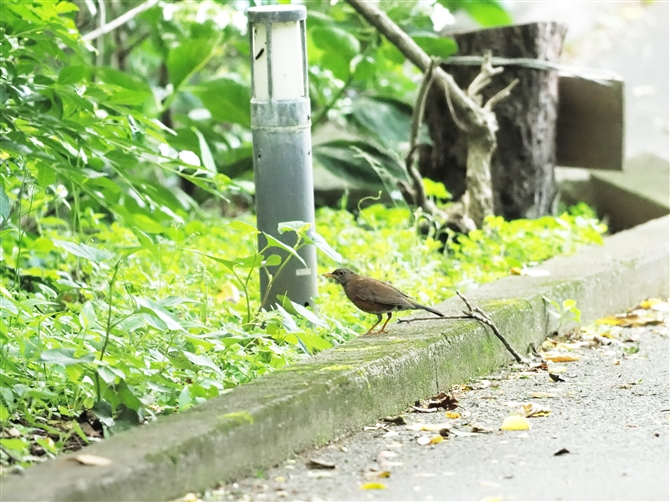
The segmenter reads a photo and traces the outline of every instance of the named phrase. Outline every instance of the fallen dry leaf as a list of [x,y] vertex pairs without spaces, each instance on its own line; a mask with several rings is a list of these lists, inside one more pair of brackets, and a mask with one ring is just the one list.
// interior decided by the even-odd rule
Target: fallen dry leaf
[[570,451],[565,448],[562,448],[553,454],[554,456],[558,456],[571,453],[570,452]]
[[437,412],[437,408],[424,408],[414,405],[413,405],[409,407],[415,411],[422,413],[433,413]]
[[418,423],[416,424],[407,425],[406,428],[407,430],[418,431],[422,431],[437,432],[444,428],[448,428],[450,424],[432,424]]
[[517,415],[513,415],[505,418],[501,427],[501,430],[526,430],[530,428],[530,423],[527,418]]
[[557,352],[551,351],[549,352],[545,352],[541,354],[543,358],[548,361],[555,362],[572,362],[580,360],[580,356],[575,354],[570,354],[563,352]]
[[523,416],[528,417],[541,417],[548,416],[551,412],[551,410],[536,403],[529,403],[522,406],[522,412]]
[[553,373],[549,373],[549,375],[550,379],[554,382],[565,382],[565,379],[560,376],[560,375]]
[[445,415],[447,418],[452,419],[457,419],[461,417],[461,414],[457,412],[446,412]]
[[306,464],[307,467],[311,469],[335,469],[336,465],[333,463],[325,461],[320,459],[314,458],[310,458]]
[[399,416],[391,416],[382,418],[382,422],[392,423],[396,425],[403,425],[407,424],[405,418],[401,415],[397,415]]
[[94,466],[107,466],[112,463],[111,459],[89,454],[81,454],[71,458],[72,460],[77,462],[83,465]]
[[3,430],[2,431],[2,437],[17,438],[21,436],[21,432],[15,427],[10,427]]
[[646,315],[642,316],[631,313],[629,314],[610,316],[596,320],[596,324],[626,327],[642,327],[650,325],[656,325],[663,324],[663,320],[658,318]]
[[84,433],[89,437],[95,437],[100,438],[101,434],[92,427],[88,422],[85,422],[81,424],[81,428]]
[[456,429],[450,429],[450,433],[454,435],[455,436],[465,437],[472,436],[481,436],[481,434],[467,431],[464,431]]
[[375,490],[386,489],[386,487],[383,483],[373,482],[369,482],[360,486],[360,489],[365,490]]
[[488,434],[493,432],[494,431],[490,428],[489,428],[477,423],[473,423],[472,425],[471,423],[471,430],[473,433]]
[[431,445],[439,443],[443,441],[444,441],[444,437],[440,435],[436,435],[431,437],[426,436],[422,436],[417,439],[417,443],[422,446],[427,445]]
[[650,298],[648,299],[643,301],[639,303],[639,308],[645,309],[649,309],[658,304],[663,302],[664,301],[658,298]]
[[391,474],[391,472],[387,470],[383,470],[381,471],[369,471],[364,473],[364,477],[369,480],[371,479],[384,478],[389,478]]
[[531,392],[529,397],[536,398],[553,398],[557,395],[551,393],[545,392]]
[[458,401],[453,395],[449,395],[445,392],[442,392],[428,400],[426,404],[426,408],[442,408],[448,410],[452,410],[458,408]]

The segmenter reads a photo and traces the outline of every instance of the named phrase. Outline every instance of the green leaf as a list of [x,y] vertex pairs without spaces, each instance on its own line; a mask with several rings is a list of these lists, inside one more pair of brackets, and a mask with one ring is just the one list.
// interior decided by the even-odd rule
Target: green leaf
[[336,262],[340,264],[343,260],[342,255],[333,249],[321,235],[315,232],[311,235],[312,243],[321,251]]
[[338,140],[318,145],[313,148],[314,159],[333,174],[357,186],[372,188],[379,188],[384,186],[382,176],[389,176],[400,179],[407,179],[404,167],[393,153],[379,148],[361,140]]
[[73,84],[78,83],[84,79],[87,75],[90,70],[87,66],[81,65],[75,65],[71,66],[67,66],[61,69],[58,79],[58,83],[64,85],[69,85]]
[[114,425],[114,420],[112,416],[112,408],[109,402],[101,400],[96,402],[91,411],[105,426],[110,427]]
[[298,313],[300,315],[306,319],[313,324],[325,328],[329,327],[327,323],[319,318],[316,314],[309,310],[305,307],[295,302],[290,301],[294,308]]
[[193,353],[187,351],[183,351],[186,358],[190,361],[197,366],[202,367],[206,367],[211,369],[220,374],[221,374],[221,370],[208,356],[204,355],[197,355]]
[[254,226],[250,224],[240,220],[234,220],[228,224],[229,227],[238,231],[242,232],[244,235],[251,236],[255,235],[259,233],[258,229]]
[[445,59],[454,54],[458,51],[458,47],[455,41],[451,38],[443,37],[432,34],[423,34],[417,35],[413,34],[412,38],[429,56],[433,56]]
[[9,419],[10,415],[10,414],[6,407],[1,403],[0,404],[0,422],[5,422]]
[[344,56],[349,61],[361,52],[360,43],[357,38],[346,31],[340,28],[333,26],[326,27],[324,26],[318,26],[310,30],[310,35],[316,47],[325,51],[331,56],[337,54]]
[[460,9],[464,10],[476,21],[482,26],[487,27],[512,24],[512,20],[509,14],[498,1],[494,0],[438,0],[438,3],[449,9],[452,13]]
[[298,327],[293,318],[280,304],[275,307],[280,314],[282,324],[288,333],[298,333],[303,331]]
[[90,363],[94,361],[95,357],[94,353],[87,353],[79,357],[75,357],[76,349],[62,348],[56,348],[54,349],[50,349],[42,352],[37,362],[48,364],[60,364],[64,366],[75,364]]
[[200,98],[204,105],[210,112],[213,118],[218,121],[236,123],[248,128],[250,125],[250,90],[249,83],[243,83],[236,79],[229,77],[224,77],[206,82],[192,88],[191,90],[196,96]]
[[268,247],[277,247],[287,252],[299,260],[303,265],[307,266],[303,258],[299,255],[295,249],[289,246],[278,240],[271,235],[267,233],[263,232],[263,234],[267,240],[268,244]]
[[84,330],[88,329],[95,326],[97,322],[97,318],[93,303],[92,301],[87,301],[83,306],[80,312],[79,317],[80,324]]
[[150,299],[143,297],[134,297],[140,312],[147,313],[154,316],[164,323],[169,330],[184,331],[186,330],[179,321],[178,319],[168,312],[160,305]]
[[184,39],[178,46],[170,51],[167,61],[167,66],[171,82],[173,84],[175,91],[195,73],[204,66],[211,57],[215,48],[219,45],[220,36],[209,38]]
[[192,401],[190,391],[188,386],[185,386],[181,392],[178,399],[178,403],[180,410],[184,410],[188,408],[192,405]]
[[103,261],[113,258],[113,254],[103,249],[101,249],[91,246],[67,241],[55,240],[52,242],[75,256],[89,260],[95,263],[99,263]]
[[198,139],[202,163],[205,168],[208,172],[212,174],[216,174],[217,170],[213,157],[206,140],[201,132],[193,126],[192,131],[197,135]]
[[218,257],[192,249],[189,249],[190,252],[204,256],[214,261],[223,265],[231,271],[233,271],[235,266],[244,266],[238,261],[229,260],[222,258]]
[[5,310],[11,313],[12,314],[17,315],[18,313],[18,309],[14,302],[10,300],[3,297],[0,297],[0,310]]
[[281,235],[289,231],[294,231],[302,235],[304,235],[312,227],[311,223],[300,221],[289,221],[285,222],[280,222],[278,225],[278,230]]
[[353,101],[352,114],[354,121],[368,133],[376,137],[383,146],[396,150],[401,143],[408,143],[410,134],[412,108],[404,103],[387,98],[380,98],[364,97]]
[[328,341],[313,333],[304,331],[299,333],[296,333],[296,335],[301,342],[306,346],[310,353],[312,353],[317,350],[324,350],[332,347],[332,344]]

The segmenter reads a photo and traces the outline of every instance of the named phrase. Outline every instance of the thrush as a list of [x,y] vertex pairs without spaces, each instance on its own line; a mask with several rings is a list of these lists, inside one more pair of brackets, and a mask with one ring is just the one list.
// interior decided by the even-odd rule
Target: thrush
[[336,280],[343,288],[346,295],[355,306],[364,312],[377,315],[378,321],[364,334],[368,335],[383,319],[383,314],[387,314],[387,318],[382,327],[377,333],[386,333],[385,329],[394,312],[398,311],[422,309],[444,318],[444,314],[432,308],[420,304],[391,285],[375,279],[359,275],[347,268],[338,268],[332,272],[324,274],[324,276]]

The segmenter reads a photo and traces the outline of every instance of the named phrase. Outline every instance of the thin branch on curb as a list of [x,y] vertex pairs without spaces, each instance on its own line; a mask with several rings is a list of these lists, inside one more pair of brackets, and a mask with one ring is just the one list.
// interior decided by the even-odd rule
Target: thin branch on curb
[[106,34],[127,23],[141,13],[159,3],[158,0],[147,0],[147,1],[130,10],[108,23],[82,36],[83,41],[92,41]]
[[453,315],[441,317],[417,317],[413,318],[399,319],[397,323],[410,323],[415,321],[447,319],[457,319],[462,320],[469,319],[473,319],[482,323],[491,328],[496,337],[498,337],[503,344],[512,355],[518,363],[522,364],[527,362],[511,345],[502,334],[498,328],[488,315],[478,307],[473,308],[467,299],[456,289],[457,295],[461,298],[469,310],[463,311],[463,315]]

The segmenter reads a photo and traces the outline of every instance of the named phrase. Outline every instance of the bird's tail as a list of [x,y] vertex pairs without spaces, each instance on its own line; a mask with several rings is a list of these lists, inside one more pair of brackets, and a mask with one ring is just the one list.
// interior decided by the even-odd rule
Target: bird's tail
[[430,307],[428,307],[412,301],[412,304],[417,308],[419,308],[425,310],[441,317],[445,317],[445,314],[442,313]]

